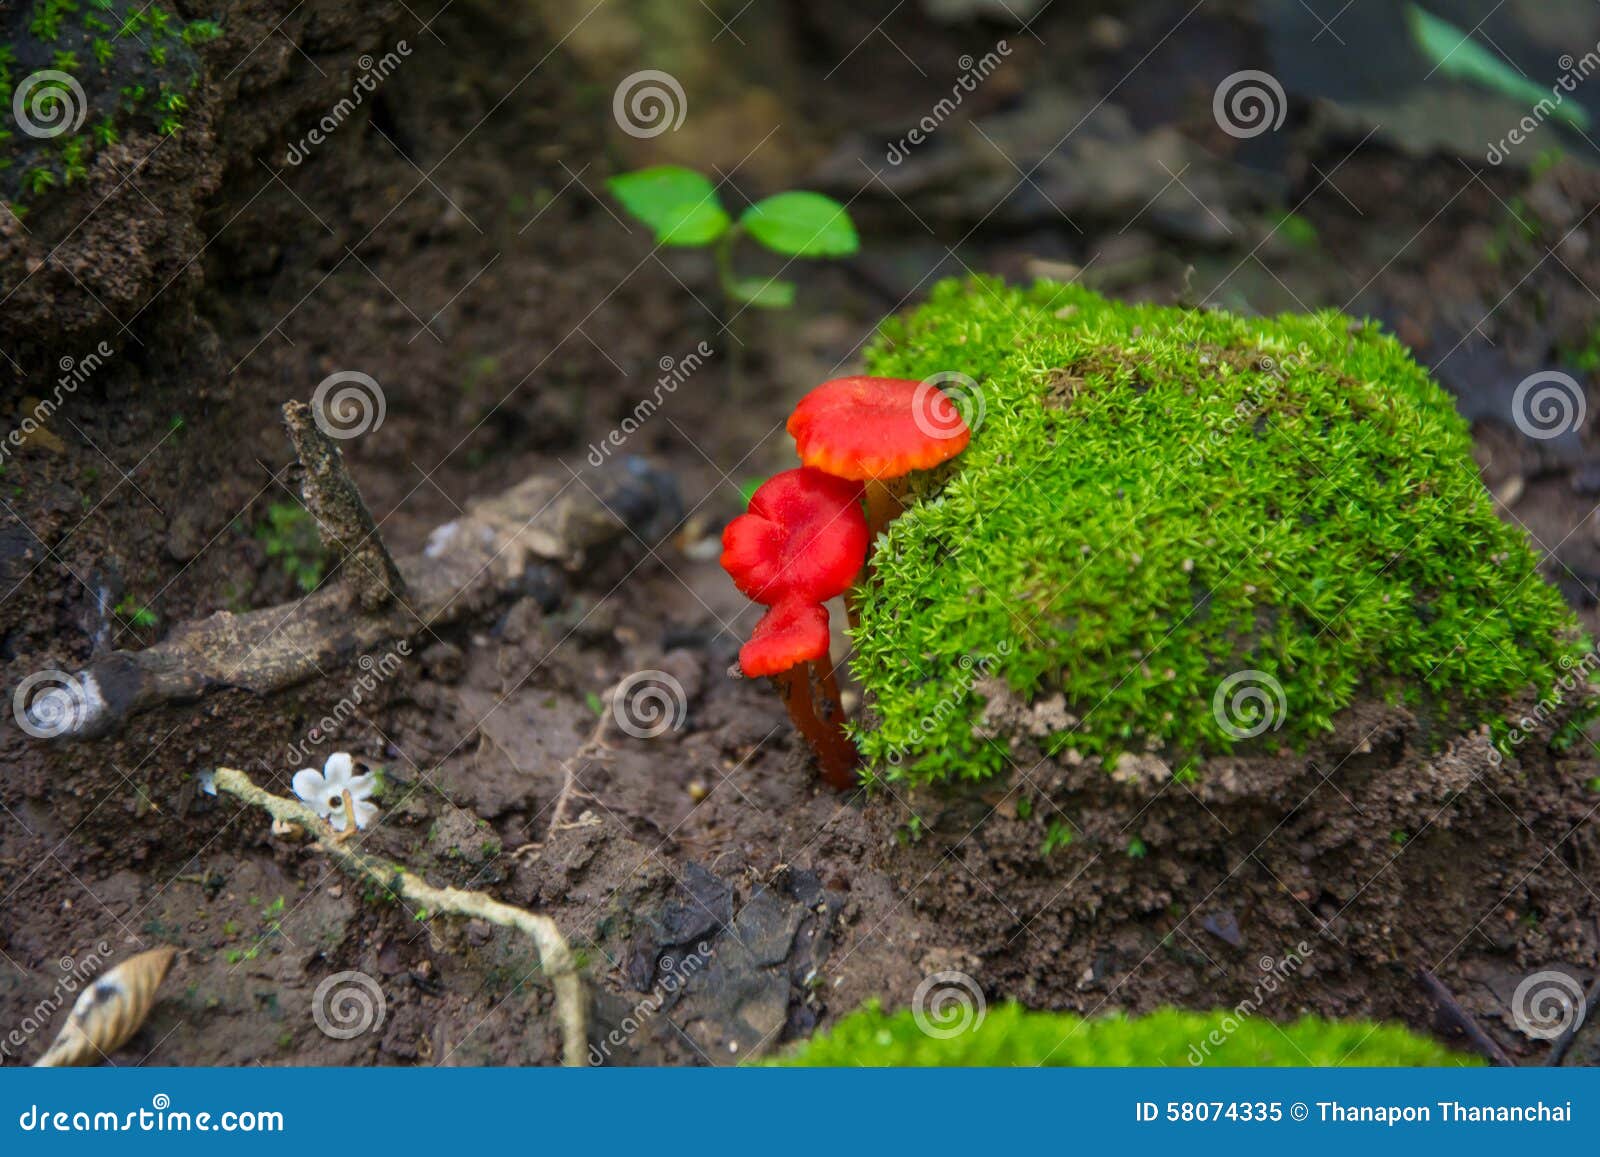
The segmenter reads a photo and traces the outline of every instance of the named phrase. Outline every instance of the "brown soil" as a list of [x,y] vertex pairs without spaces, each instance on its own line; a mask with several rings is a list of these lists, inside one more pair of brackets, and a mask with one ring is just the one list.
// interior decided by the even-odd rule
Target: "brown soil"
[[[980,217],[941,157],[888,192],[838,153],[865,122],[902,127],[923,113],[973,32],[922,25],[895,38],[930,74],[908,89],[862,52],[820,88],[815,77],[872,29],[849,5],[759,5],[739,28],[752,45],[708,116],[670,147],[725,160],[754,195],[844,170],[870,240],[859,262],[802,268],[799,311],[739,321],[746,373],[735,405],[708,266],[694,256],[657,254],[604,205],[605,175],[662,156],[610,129],[614,77],[640,66],[608,10],[563,38],[580,15],[458,1],[425,29],[403,6],[323,1],[282,14],[266,3],[235,4],[184,135],[170,148],[129,138],[80,190],[0,232],[0,340],[14,364],[0,394],[8,421],[102,339],[116,351],[0,474],[0,682],[9,689],[31,673],[151,643],[188,618],[291,601],[298,588],[260,536],[270,509],[298,491],[277,408],[337,369],[360,369],[383,384],[387,419],[344,451],[394,553],[415,549],[468,498],[574,465],[655,385],[659,362],[709,342],[718,352],[625,447],[674,473],[688,514],[636,564],[601,561],[448,632],[418,632],[411,659],[330,734],[317,729],[361,672],[354,666],[265,699],[234,690],[138,716],[112,738],[68,747],[0,728],[0,1032],[44,1019],[0,1058],[33,1060],[59,1024],[64,957],[121,956],[163,942],[183,949],[154,1014],[117,1064],[536,1064],[556,1059],[549,995],[525,944],[499,929],[401,910],[195,781],[203,769],[230,764],[283,792],[293,771],[343,749],[385,769],[391,788],[373,846],[430,876],[550,913],[584,955],[594,991],[595,1054],[610,1063],[729,1063],[807,1033],[875,996],[898,1007],[934,972],[969,971],[992,998],[1087,1010],[1233,1006],[1257,989],[1263,958],[1304,957],[1297,979],[1260,1012],[1387,1016],[1450,1036],[1415,980],[1431,968],[1519,1059],[1543,1054],[1509,1022],[1510,993],[1529,971],[1562,967],[1588,982],[1600,966],[1591,750],[1494,764],[1480,735],[1429,753],[1406,715],[1363,707],[1308,756],[1227,762],[1191,788],[1026,759],[1012,780],[983,789],[841,799],[820,789],[773,693],[725,674],[755,615],[704,548],[742,504],[738,486],[790,462],[780,420],[800,390],[848,365],[878,317],[964,266],[1022,276],[1044,261],[1088,266],[1091,281],[1133,296],[1193,300],[1217,285],[1261,310],[1331,304],[1379,315],[1431,362],[1477,423],[1486,478],[1550,555],[1546,569],[1592,622],[1600,560],[1582,444],[1564,454],[1515,437],[1494,392],[1577,338],[1599,249],[1565,254],[1572,278],[1518,235],[1497,265],[1476,245],[1518,194],[1558,237],[1600,196],[1592,173],[1560,168],[1534,187],[1508,170],[1469,183],[1456,162],[1305,139],[1270,181],[1186,177],[1253,233],[1222,252],[1192,203],[1126,228],[1129,211],[1088,208],[1081,233],[1029,199],[947,252]],[[1083,71],[1085,109],[1124,72],[1151,17],[1073,37],[1077,10],[1055,14],[974,107],[1060,113],[1028,97]],[[649,740],[597,728],[593,701],[630,672],[669,671],[688,697],[683,727]],[[282,149],[347,90],[355,58],[405,38],[414,52],[369,107],[294,167]],[[343,969],[376,977],[387,1003],[381,1028],[345,1041],[318,1031],[311,1012],[318,984]],[[1258,185],[1281,181],[1293,206],[1339,164],[1339,186],[1302,206],[1324,248],[1246,251],[1270,229]],[[1160,149],[1217,144],[1182,118]],[[1046,855],[1039,845],[1053,817],[1074,840]],[[1589,1032],[1567,1063],[1595,1061],[1600,1032]],[[582,788],[553,824],[570,768]],[[782,119],[782,147],[751,150]]]

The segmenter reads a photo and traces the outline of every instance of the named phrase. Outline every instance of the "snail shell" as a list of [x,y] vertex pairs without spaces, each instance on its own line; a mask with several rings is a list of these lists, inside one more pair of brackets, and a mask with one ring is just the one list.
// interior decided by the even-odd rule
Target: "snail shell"
[[35,1068],[96,1065],[128,1041],[143,1023],[155,1002],[157,990],[169,970],[178,950],[170,946],[164,946],[132,956],[94,980],[78,997],[67,1022],[46,1053],[35,1062]]

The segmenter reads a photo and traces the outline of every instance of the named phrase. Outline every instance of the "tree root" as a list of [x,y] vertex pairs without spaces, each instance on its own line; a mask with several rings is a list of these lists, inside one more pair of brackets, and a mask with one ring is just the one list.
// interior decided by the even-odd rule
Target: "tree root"
[[342,867],[396,893],[431,912],[449,912],[521,931],[534,942],[543,971],[550,978],[555,995],[555,1009],[563,1040],[563,1065],[582,1068],[587,1062],[587,998],[576,960],[554,920],[493,899],[485,893],[431,886],[399,863],[367,854],[337,841],[331,827],[304,803],[275,795],[256,786],[243,771],[220,767],[215,771],[215,787],[270,813],[276,821],[298,824]]
[[[681,502],[670,477],[637,459],[624,459],[594,477],[536,475],[494,497],[471,501],[463,515],[433,531],[423,551],[393,561],[394,579],[385,578],[385,564],[351,555],[339,580],[294,603],[238,614],[224,611],[175,627],[164,641],[141,651],[117,651],[98,659],[49,691],[50,701],[36,700],[26,712],[53,721],[34,733],[50,739],[84,739],[109,734],[134,712],[232,687],[263,694],[314,678],[368,651],[468,617],[532,587],[549,589],[551,571],[577,571],[589,566],[593,555],[620,541],[656,542],[681,517]],[[334,534],[358,534],[359,517],[345,508],[353,522]],[[376,608],[367,606],[380,587],[384,598]],[[380,542],[375,558],[389,559]]]

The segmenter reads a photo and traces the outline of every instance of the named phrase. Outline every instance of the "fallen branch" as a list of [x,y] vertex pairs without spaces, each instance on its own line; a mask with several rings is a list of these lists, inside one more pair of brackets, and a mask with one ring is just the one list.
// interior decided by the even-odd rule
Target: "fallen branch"
[[611,463],[607,472],[590,478],[535,476],[496,496],[471,502],[462,516],[434,530],[422,552],[397,559],[398,596],[364,613],[346,582],[332,582],[295,603],[238,614],[224,611],[174,628],[165,640],[142,651],[114,651],[52,686],[25,707],[38,737],[79,740],[108,734],[133,712],[231,687],[263,694],[315,678],[370,650],[470,616],[536,585],[532,573],[582,570],[605,547],[637,538],[652,545],[681,518],[681,503],[671,478],[634,458]]
[[430,885],[399,863],[367,854],[341,842],[331,828],[314,810],[299,801],[274,795],[256,786],[243,771],[220,767],[215,771],[215,787],[268,812],[277,822],[298,824],[341,866],[396,893],[431,912],[449,912],[521,931],[534,942],[543,971],[549,976],[555,993],[555,1009],[563,1040],[563,1065],[582,1068],[587,1062],[587,1005],[583,983],[569,945],[553,920],[496,900],[484,893]]
[[1553,1043],[1551,1051],[1545,1063],[1552,1067],[1561,1065],[1576,1039],[1578,1033],[1588,1021],[1592,1020],[1600,1009],[1600,980],[1596,980],[1591,986],[1586,996],[1584,1004],[1571,1023]]
[[1498,1044],[1480,1027],[1468,1011],[1459,1003],[1451,992],[1430,970],[1423,968],[1418,973],[1419,979],[1440,1008],[1478,1050],[1492,1064],[1499,1067],[1517,1067]]

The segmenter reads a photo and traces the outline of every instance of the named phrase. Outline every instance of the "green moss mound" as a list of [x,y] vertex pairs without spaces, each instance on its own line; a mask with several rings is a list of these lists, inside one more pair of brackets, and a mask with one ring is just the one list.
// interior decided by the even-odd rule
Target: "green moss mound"
[[1064,713],[1039,741],[1050,755],[1069,748],[1112,764],[1122,752],[1159,753],[1178,774],[1237,745],[1300,746],[1360,696],[1406,703],[1437,733],[1494,718],[1510,697],[1552,686],[1558,667],[1581,652],[1576,623],[1554,589],[1541,580],[1524,534],[1498,520],[1472,461],[1468,431],[1448,397],[1390,336],[1334,312],[1270,319],[1109,301],[1080,288],[1044,282],[1024,291],[986,280],[941,284],[924,307],[886,323],[868,356],[870,373],[938,381],[966,405],[976,427],[970,447],[939,475],[916,482],[918,503],[890,527],[874,556],[876,579],[862,597],[854,666],[879,716],[859,744],[878,775],[901,779],[980,778],[1002,771],[1011,752],[1006,734],[980,735],[984,679],[994,677],[1029,704],[1060,692]]
[[1309,1017],[1284,1025],[1228,1012],[1199,1013],[1168,1009],[1138,1018],[1110,1017],[1087,1020],[1070,1014],[1033,1013],[1011,1004],[990,1009],[981,1024],[951,1037],[933,1037],[919,1027],[910,1011],[888,1016],[874,1004],[841,1020],[831,1031],[813,1038],[774,1063],[801,1067],[1162,1066],[1468,1066],[1482,1063],[1397,1026]]

